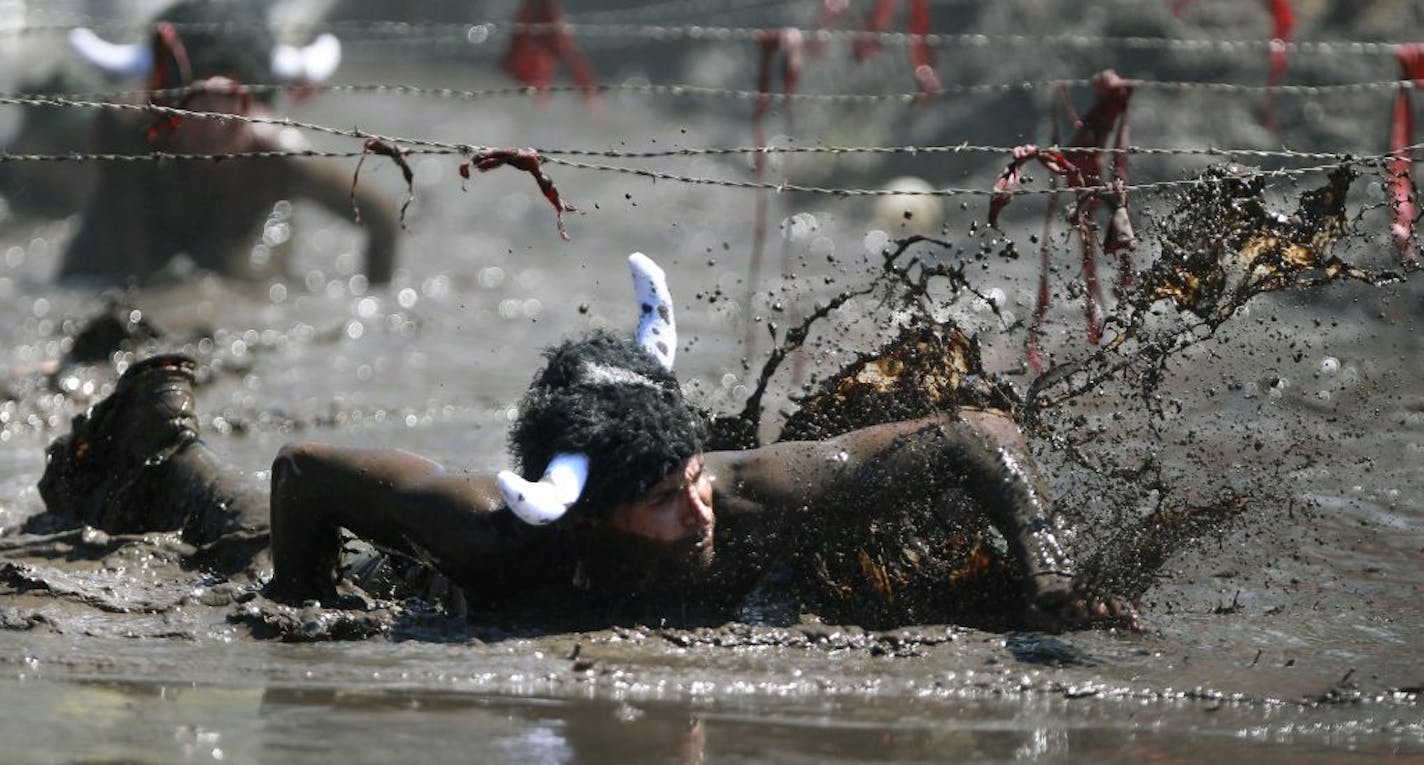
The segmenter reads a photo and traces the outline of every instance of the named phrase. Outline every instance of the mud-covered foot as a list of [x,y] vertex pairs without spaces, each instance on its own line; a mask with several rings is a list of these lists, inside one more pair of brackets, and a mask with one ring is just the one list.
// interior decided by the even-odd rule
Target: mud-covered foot
[[198,424],[192,387],[196,363],[184,355],[158,355],[134,364],[123,374],[112,394],[72,420],[71,433],[56,439],[46,451],[46,468],[38,486],[52,520],[84,523],[114,534],[176,529],[183,525],[185,512],[159,499],[167,494],[159,468],[198,439]]
[[1028,608],[1027,621],[1031,628],[1051,632],[1081,629],[1125,629],[1135,631],[1140,630],[1140,621],[1135,607],[1125,600],[1089,587],[1075,584],[1064,586],[1043,588],[1033,599]]

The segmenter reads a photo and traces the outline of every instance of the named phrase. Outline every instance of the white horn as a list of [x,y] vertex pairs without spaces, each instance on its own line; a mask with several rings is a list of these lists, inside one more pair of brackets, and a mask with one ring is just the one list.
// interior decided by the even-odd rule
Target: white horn
[[152,47],[145,44],[117,44],[106,41],[88,28],[79,27],[72,30],[69,35],[70,45],[81,58],[100,69],[115,75],[128,76],[144,76],[150,71],[153,61]]
[[539,482],[530,482],[509,470],[498,472],[497,481],[507,505],[519,519],[530,525],[546,525],[560,519],[579,498],[587,481],[590,458],[580,453],[561,453],[553,457]]
[[341,58],[341,44],[337,37],[328,33],[320,35],[308,45],[301,48],[283,44],[274,47],[271,62],[273,73],[278,80],[312,84],[323,82],[332,76],[339,65]]
[[643,253],[632,253],[628,260],[633,279],[636,297],[639,303],[639,320],[635,340],[670,372],[673,370],[677,339],[672,300],[664,271]]

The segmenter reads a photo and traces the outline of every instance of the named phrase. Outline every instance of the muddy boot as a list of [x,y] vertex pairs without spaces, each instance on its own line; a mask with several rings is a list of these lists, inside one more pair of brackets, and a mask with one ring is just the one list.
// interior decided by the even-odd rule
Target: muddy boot
[[138,533],[196,528],[188,542],[200,545],[225,529],[221,518],[230,516],[219,488],[216,462],[200,440],[192,387],[195,363],[183,355],[161,355],[133,364],[122,376],[112,394],[73,420],[71,433],[55,440],[46,451],[47,465],[38,487],[52,521],[65,524],[83,523],[111,533]]

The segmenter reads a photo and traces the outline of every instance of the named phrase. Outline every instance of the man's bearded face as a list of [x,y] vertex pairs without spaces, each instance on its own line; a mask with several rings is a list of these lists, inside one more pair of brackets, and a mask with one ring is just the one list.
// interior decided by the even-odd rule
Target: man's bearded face
[[712,512],[712,479],[702,472],[702,454],[695,454],[680,470],[658,483],[640,499],[621,504],[609,513],[608,528],[613,533],[603,534],[600,543],[602,561],[622,573],[616,578],[635,590],[674,591],[689,585],[713,563],[712,535],[716,525]]
[[680,543],[688,539],[710,538],[715,522],[712,506],[712,487],[709,477],[705,473],[702,455],[694,455],[687,460],[681,471],[673,473],[654,486],[642,498],[614,507],[610,515],[610,523],[617,530],[659,542]]

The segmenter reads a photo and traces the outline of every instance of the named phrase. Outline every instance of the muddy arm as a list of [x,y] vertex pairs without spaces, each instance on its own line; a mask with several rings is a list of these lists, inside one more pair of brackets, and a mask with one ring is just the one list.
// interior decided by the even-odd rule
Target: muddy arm
[[379,547],[395,550],[432,564],[457,581],[464,579],[465,569],[483,557],[509,551],[509,513],[497,513],[502,506],[493,476],[447,471],[436,462],[402,451],[387,449],[356,449],[309,443],[285,446],[273,463],[271,506],[273,577],[269,593],[284,600],[327,599],[333,596],[340,545],[339,529],[344,528]]
[[934,495],[939,489],[960,488],[974,498],[1003,538],[1025,574],[1023,588],[1029,604],[1051,603],[1053,609],[1072,592],[1073,566],[1058,540],[1051,499],[1013,422],[1002,415],[965,410],[961,419],[938,418],[874,426],[822,442],[786,442],[745,453],[717,453],[709,456],[709,466],[719,473],[716,501],[718,513],[757,512],[802,513],[871,508],[893,511],[893,507]]
[[366,230],[365,274],[372,284],[387,284],[392,277],[396,262],[396,238],[399,227],[395,209],[390,201],[375,191],[370,183],[354,185],[353,175],[349,170],[336,163],[316,160],[292,159],[293,195],[313,200],[332,213],[348,220],[353,217],[353,202],[359,211],[360,223]]

